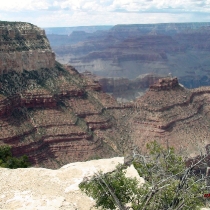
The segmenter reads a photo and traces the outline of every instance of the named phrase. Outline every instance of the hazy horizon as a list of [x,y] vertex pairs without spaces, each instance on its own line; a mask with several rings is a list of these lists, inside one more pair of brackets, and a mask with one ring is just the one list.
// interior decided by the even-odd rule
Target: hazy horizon
[[188,24],[193,23],[210,23],[210,19],[209,21],[203,21],[195,22],[197,21],[191,22],[167,22],[161,23],[163,22],[158,23],[160,22],[154,23],[137,23],[123,24],[107,25],[86,25],[70,26],[62,26],[42,27],[45,28],[72,28],[76,27],[74,28],[79,27],[96,27],[105,26],[109,27],[108,26],[112,27],[118,25],[146,25],[161,24],[186,24],[190,23]]

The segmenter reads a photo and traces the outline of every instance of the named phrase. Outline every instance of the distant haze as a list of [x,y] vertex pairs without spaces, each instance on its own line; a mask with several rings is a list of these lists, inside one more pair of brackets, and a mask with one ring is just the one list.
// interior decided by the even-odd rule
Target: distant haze
[[[197,23],[174,23],[148,24],[116,25],[111,28],[103,26],[81,27],[75,27],[47,28],[46,32],[52,48],[56,54],[56,59],[63,64],[67,63],[73,66],[80,72],[88,71],[101,77],[115,77],[133,79],[141,77],[148,73],[154,75],[165,76],[171,74],[179,78],[179,80],[185,87],[192,88],[203,86],[210,85],[210,31],[210,22],[201,22]],[[96,32],[88,33],[95,30]]]
[[47,35],[48,34],[54,34],[65,35],[69,35],[74,31],[80,31],[88,33],[92,33],[97,31],[100,30],[108,30],[112,28],[114,26],[79,26],[77,27],[48,27],[44,28]]
[[8,0],[6,1],[1,1],[0,8],[0,20],[9,21],[17,21],[30,22],[41,27],[63,27],[78,26],[101,25],[132,24],[156,23],[185,22],[206,22],[210,21],[210,0],[188,0],[184,1],[176,0],[172,1],[166,0],[18,0],[20,1],[12,0]]

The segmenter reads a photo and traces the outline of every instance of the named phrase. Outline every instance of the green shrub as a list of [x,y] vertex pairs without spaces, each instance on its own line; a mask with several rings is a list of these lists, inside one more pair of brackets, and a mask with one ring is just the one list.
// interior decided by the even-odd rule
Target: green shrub
[[149,156],[144,156],[140,154],[135,154],[133,164],[140,176],[145,179],[145,183],[139,185],[137,179],[130,178],[126,178],[124,170],[125,166],[122,165],[117,167],[115,171],[105,174],[99,173],[89,180],[83,181],[80,185],[80,189],[93,198],[96,202],[96,207],[100,207],[103,209],[127,209],[126,205],[129,204],[129,209],[140,210],[169,209],[177,209],[190,210],[197,209],[202,206],[204,206],[205,201],[203,195],[206,191],[205,184],[205,177],[202,177],[195,174],[193,170],[194,166],[186,167],[184,160],[181,156],[176,155],[173,148],[165,149],[155,141],[147,145],[148,152]]
[[12,156],[11,147],[9,146],[0,146],[0,167],[15,169],[16,168],[26,168],[30,165],[28,161],[28,157],[25,155],[22,156],[18,158]]

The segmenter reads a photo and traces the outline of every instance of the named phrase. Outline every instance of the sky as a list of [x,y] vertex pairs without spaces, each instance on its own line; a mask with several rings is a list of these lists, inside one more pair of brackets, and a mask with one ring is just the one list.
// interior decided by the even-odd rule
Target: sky
[[131,24],[159,23],[182,22],[210,22],[210,0],[0,0],[0,20],[5,21],[16,21],[29,22],[40,27],[64,27],[79,26],[102,25]]

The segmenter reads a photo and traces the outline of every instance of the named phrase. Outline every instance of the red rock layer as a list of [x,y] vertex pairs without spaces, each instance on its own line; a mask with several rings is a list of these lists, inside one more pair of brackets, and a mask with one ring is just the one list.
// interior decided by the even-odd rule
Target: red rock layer
[[99,84],[91,85],[94,81],[87,80],[71,67],[67,67],[67,71],[71,74],[70,80],[60,75],[55,81],[58,86],[55,92],[39,87],[14,95],[10,97],[1,96],[0,103],[0,125],[1,131],[0,140],[0,144],[12,145],[12,151],[15,156],[20,156],[24,154],[28,156],[31,163],[35,166],[41,166],[53,168],[57,168],[64,164],[75,161],[83,161],[90,158],[101,157],[109,157],[116,154],[120,151],[116,143],[119,140],[115,139],[117,130],[116,125],[116,120],[105,110],[112,109],[122,109],[126,108],[119,104],[110,96],[100,91]]
[[[210,123],[209,114],[210,108],[209,104],[210,98],[210,88],[208,87],[191,90],[186,89],[177,84],[170,87],[172,88],[159,87],[159,85],[155,85],[143,96],[136,101],[135,106],[135,110],[129,119],[132,131],[131,135],[134,140],[141,148],[145,147],[146,143],[152,140],[156,140],[160,142],[165,146],[169,145],[174,147],[185,155],[190,155],[195,156],[199,153],[200,149],[204,151],[207,144],[209,144],[210,132],[209,133]],[[158,90],[154,92],[154,87],[158,88]]]
[[18,94],[8,97],[1,95],[0,100],[0,117],[11,114],[14,109],[17,108],[56,108],[58,100],[62,100],[62,98],[67,97],[80,97],[84,95],[84,90],[80,89],[76,87],[70,87],[73,89],[65,90],[61,90],[61,92],[54,94],[51,93],[45,89],[37,89],[23,92],[20,94]]

